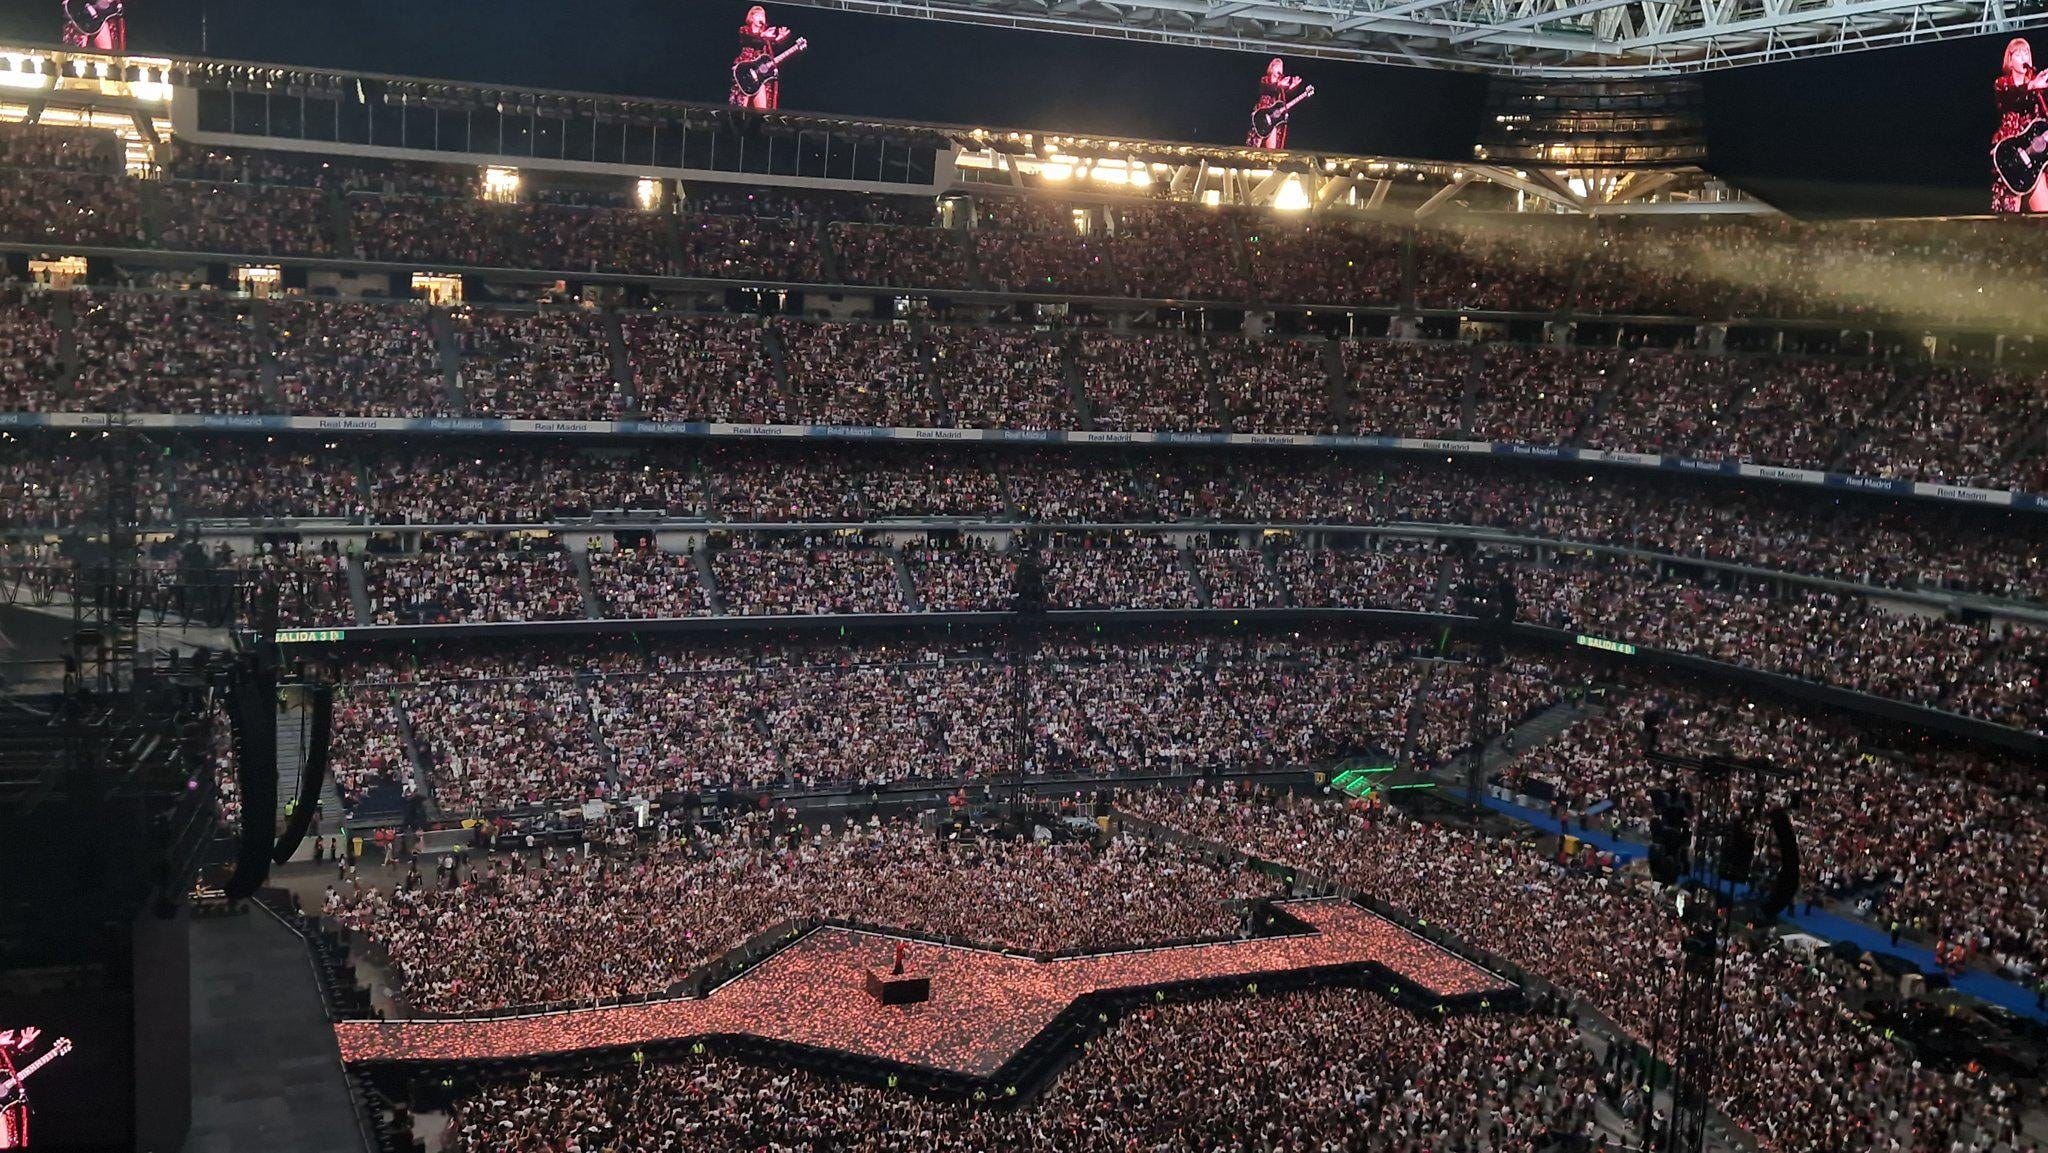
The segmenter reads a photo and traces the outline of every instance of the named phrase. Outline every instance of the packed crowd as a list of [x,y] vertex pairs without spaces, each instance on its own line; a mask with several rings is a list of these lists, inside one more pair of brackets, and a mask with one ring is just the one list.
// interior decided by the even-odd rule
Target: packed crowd
[[841,220],[925,227],[935,224],[934,202],[928,197],[780,188],[765,184],[699,182],[685,187],[686,207],[696,213],[753,218],[757,220],[803,222]]
[[[540,449],[357,458],[340,442],[301,441],[249,450],[236,441],[191,441],[137,476],[146,523],[277,517],[367,518],[380,523],[530,523],[610,509],[763,521],[861,519],[907,515],[1004,517],[1012,499],[1019,516],[1038,522],[1313,521],[1323,517],[1367,525],[1419,521],[1478,526],[1904,589],[1954,589],[2038,603],[2043,597],[2042,540],[2022,514],[1928,518],[1932,511],[1882,503],[1869,513],[1825,498],[1799,505],[1760,491],[1684,486],[1650,493],[1615,478],[1571,489],[1548,485],[1541,470],[1401,463],[1376,474],[1333,463],[1288,469],[1262,459],[1083,451],[1005,458],[952,448],[933,458],[902,448],[854,459],[801,447],[721,448],[675,460],[659,449]],[[2038,631],[1885,608],[1856,590],[1795,586],[1776,591],[1730,573],[1620,556],[1569,565],[1520,568],[1525,620],[1695,654],[2025,727],[2040,727]],[[370,557],[375,618],[385,623],[576,618],[573,566],[557,555],[551,593],[537,592],[527,565],[459,564],[432,547],[422,558]],[[1272,575],[1293,607],[1434,609],[1441,565],[1401,535],[1342,535],[1276,549]],[[921,602],[903,597],[886,553],[833,546],[733,559],[727,567],[764,562],[745,582],[778,591],[732,598],[775,612],[814,612],[835,604],[896,612]],[[1054,558],[1053,607],[1199,607],[1199,588],[1166,549],[1131,550],[1116,532],[1095,531],[1091,548],[1066,540]],[[12,527],[61,528],[81,509],[95,514],[101,464],[34,436],[0,445],[8,485],[0,509]],[[959,594],[985,607],[1004,596],[1000,564],[961,560]],[[674,589],[696,613],[696,593],[641,572],[641,595]],[[322,617],[347,613],[346,598],[307,598]]]
[[1584,222],[1551,216],[1525,227],[1505,224],[1478,224],[1417,230],[1414,245],[1414,302],[1420,308],[1551,313],[1565,307],[1571,296],[1572,262],[1592,241]]
[[414,795],[420,794],[419,775],[404,734],[403,722],[388,689],[380,684],[365,683],[339,689],[334,696],[331,725],[329,770],[344,812],[354,812],[374,790]]
[[206,294],[176,295],[130,292],[79,293],[71,299],[77,355],[70,396],[60,403],[62,408],[98,412],[185,412],[254,413],[274,407],[262,391],[258,347],[247,303]]
[[937,325],[927,329],[933,382],[949,406],[950,424],[966,427],[1002,427],[1032,429],[1074,428],[1074,390],[1066,377],[1064,344],[1043,334]]
[[803,420],[823,424],[857,426],[936,427],[945,424],[938,395],[920,353],[904,326],[876,324],[782,324],[774,330],[785,355],[791,404]]
[[1046,599],[1051,607],[1065,609],[1185,609],[1201,607],[1192,576],[1177,547],[1162,538],[1129,533],[1098,536],[1065,536],[1055,539],[1042,558]]
[[[1670,770],[1645,759],[1643,720],[1652,709],[1662,713],[1658,739],[1670,751],[1722,750],[1799,772],[1804,787],[1796,803],[1782,785],[1769,782],[1768,801],[1791,804],[1808,892],[1849,903],[1879,923],[1893,922],[1930,940],[1954,940],[2017,980],[2033,982],[2048,972],[2048,795],[2020,766],[1989,754],[1870,733],[1840,718],[1757,700],[1729,700],[1682,684],[1654,682],[1630,688],[1625,699],[1576,722],[1552,741],[1518,756],[1496,778],[1503,788],[1568,816],[1641,837],[1648,833],[1653,789],[1686,787]],[[1604,800],[1613,806],[1605,816],[1582,816]]]
[[[611,272],[641,275],[669,275],[673,270],[670,218],[633,209],[567,207],[554,204],[515,204],[420,194],[382,195],[357,193],[348,197],[350,232],[359,260],[468,267],[530,268],[566,272]],[[321,205],[324,216],[324,197],[304,192]]]
[[1253,289],[1237,242],[1234,222],[1228,215],[1185,205],[1164,203],[1141,206],[1122,204],[1105,209],[1109,232],[1106,251],[1122,285],[1121,295],[1158,299],[1188,300],[1195,299],[1248,300]]
[[797,283],[827,281],[815,224],[770,217],[731,215],[693,215],[679,219],[675,226],[679,251],[679,272],[686,277]]
[[1125,455],[1087,450],[1074,452],[1046,452],[1010,462],[1005,471],[1011,499],[1020,518],[1037,523],[1168,523],[1189,520],[1227,520],[1238,503],[1236,476],[1215,458],[1179,455]]
[[62,370],[60,335],[53,315],[55,303],[51,296],[16,285],[0,287],[0,401],[9,411],[54,411],[58,408],[56,391]]
[[[2048,490],[2039,376],[1877,361],[1432,343],[749,320],[673,313],[459,309],[444,318],[416,305],[8,290],[0,303],[0,399],[10,409],[597,418],[1456,436],[1720,457],[2001,488]],[[1299,226],[1203,209],[977,198],[972,229],[936,229],[927,201],[695,191],[687,214],[638,212],[616,195],[530,188],[525,205],[476,201],[473,170],[179,150],[165,183],[123,178],[111,135],[0,125],[0,240],[325,256],[343,229],[366,259],[803,282],[1485,310],[1934,319],[2037,326],[2041,260],[1999,223],[1549,222],[1510,229]],[[345,803],[428,785],[448,813],[727,785],[795,787],[1025,771],[1190,772],[1405,750],[1432,764],[1556,701],[1564,675],[1522,660],[1470,675],[1383,644],[1257,639],[1048,644],[1029,683],[1029,734],[1014,747],[1012,670],[987,651],[845,659],[663,652],[654,667],[537,665],[530,650],[404,658],[352,680],[336,705],[336,778]],[[290,515],[428,521],[523,520],[610,507],[792,521],[926,513],[1073,522],[1208,519],[1478,524],[1900,587],[1939,586],[2044,601],[2043,535],[2023,518],[1739,489],[1368,458],[1136,455],[538,448],[364,452],[184,444],[142,479],[152,520]],[[1156,1010],[1113,1031],[1027,1111],[972,1114],[712,1060],[576,1083],[543,1078],[462,1106],[458,1149],[533,1144],[894,1148],[913,1130],[927,1147],[1176,1148],[1183,1134],[1276,1147],[1539,1148],[1545,1132],[1588,1132],[1592,1070],[1554,1023],[1484,1019],[1423,1025],[1357,993]],[[1045,949],[1235,931],[1225,902],[1262,893],[1250,876],[1125,840],[1094,849],[939,841],[893,824],[782,841],[753,821],[728,834],[674,833],[645,857],[497,858],[446,889],[356,883],[328,907],[380,945],[413,1008],[449,1009],[657,988],[786,915],[852,915]],[[1823,892],[2034,978],[2048,961],[2040,787],[1982,757],[1886,747],[1844,722],[1662,686],[1582,722],[1500,778],[1575,813],[1611,799],[1610,823],[1641,823],[1654,773],[1633,749],[1650,706],[1745,753],[1810,766],[1818,781],[1798,818]],[[1201,792],[1128,798],[1134,812],[1361,887],[1557,981],[1640,1038],[1665,1033],[1658,996],[1679,951],[1671,918],[1637,882],[1471,833],[1408,824],[1383,812]],[[1853,595],[1610,560],[1515,568],[1525,619],[1795,675],[2040,732],[2048,641],[2038,629],[1897,612]],[[1864,1024],[1852,973],[1748,939],[1730,957],[1740,1078],[1721,1103],[1769,1149],[1980,1149],[2012,1137],[2010,1087],[1978,1072],[1937,1078]],[[920,548],[828,537],[742,540],[699,557],[635,541],[589,554],[599,611],[636,618],[710,613],[702,563],[733,614],[1006,609],[1017,589],[1016,556],[975,538]],[[1041,562],[1056,607],[1447,607],[1455,560],[1399,538],[1189,550],[1133,533],[1060,537]],[[429,536],[419,553],[363,558],[373,622],[576,619],[587,611],[575,562],[557,543]],[[333,547],[266,545],[231,560],[293,626],[352,622],[346,556]],[[97,465],[35,443],[8,444],[0,512],[10,527],[59,528],[101,488]]]
[[1090,331],[1080,334],[1074,353],[1077,371],[1087,398],[1090,428],[1109,431],[1225,431],[1225,422],[1215,410],[1209,368],[1198,341],[1177,332],[1109,334]]
[[990,197],[977,199],[977,226],[971,234],[975,266],[983,283],[992,290],[1011,293],[1116,296],[1122,292],[1120,279],[1112,265],[1099,207],[1079,208],[1027,197]]
[[1975,623],[1889,609],[1854,595],[1794,586],[1777,593],[1735,581],[1701,581],[1638,560],[1613,563],[1522,567],[1514,574],[1524,618],[1568,631],[1658,647],[1942,709],[2036,732],[2048,731],[2048,711],[2042,708],[2040,634],[2019,624]]
[[484,444],[470,450],[408,448],[402,452],[376,453],[365,462],[367,515],[374,524],[513,524],[546,521],[559,516],[588,517],[598,510],[635,510],[669,516],[699,516],[704,510],[703,484],[689,459],[645,451],[555,449],[503,444]]
[[399,555],[373,554],[364,561],[370,623],[382,625],[567,620],[587,616],[574,561],[556,540],[541,537],[425,536],[417,552]]
[[654,676],[604,675],[588,685],[588,705],[624,796],[695,792],[705,795],[719,789],[789,787],[795,783],[765,722],[766,707],[776,698],[777,672],[737,667],[721,669],[695,669]]
[[977,269],[984,284],[1000,292],[1115,296],[1122,291],[1108,254],[1106,206],[1099,204],[1081,204],[1039,197],[990,195],[975,198],[972,237]]
[[735,319],[656,313],[631,315],[622,320],[625,341],[632,360],[635,410],[641,418],[649,420],[710,420],[755,423],[796,423],[797,414],[774,375],[758,326]]
[[1274,564],[1275,577],[1294,605],[1303,608],[1375,607],[1418,612],[1438,611],[1443,602],[1444,556],[1438,547],[1429,543],[1397,538],[1381,538],[1374,549],[1293,548],[1278,552]]
[[[1958,371],[1930,373],[1896,405],[1872,411],[1869,424],[1858,428],[1858,439],[1842,465],[1846,470],[1981,487],[2003,487],[2011,474],[2007,458],[2026,445],[2048,419],[2048,389],[2039,375],[2026,373],[1971,374]],[[2042,475],[2043,464],[2036,460],[2029,475]]]
[[820,457],[803,450],[770,445],[757,448],[750,446],[717,446],[705,457],[706,472],[712,484],[712,506],[723,520],[746,522],[859,521],[867,515],[862,462],[834,455]]
[[871,651],[834,664],[816,655],[790,661],[733,659],[668,660],[659,676],[610,672],[592,686],[591,709],[616,762],[620,790],[636,795],[719,789],[866,787],[909,780],[954,781],[984,776],[1016,762],[1001,725],[990,722],[1004,710],[1008,682],[1002,670],[981,654]]
[[1270,880],[1166,845],[1137,839],[1039,844],[1028,838],[946,837],[909,820],[859,822],[795,832],[768,813],[736,819],[724,830],[680,826],[641,855],[494,856],[479,864],[454,889],[358,882],[332,891],[324,912],[366,935],[383,951],[409,1009],[445,1012],[663,990],[765,929],[795,919],[842,918],[1025,950],[1095,949],[1241,935],[1247,918],[1229,904],[1271,894]]
[[1240,226],[1251,277],[1261,300],[1283,304],[1394,304],[1402,301],[1401,237],[1397,230],[1375,224],[1356,228],[1341,224],[1294,224],[1280,219],[1243,217]]
[[969,543],[958,547],[935,547],[903,551],[921,607],[926,612],[1008,612],[1015,604],[1016,570],[1014,562],[994,547]]
[[[768,645],[659,649],[653,665],[623,649],[562,663],[531,647],[426,654],[397,668],[375,663],[346,674],[351,686],[397,685],[397,699],[432,765],[458,764],[459,783],[433,782],[445,812],[459,799],[489,808],[691,789],[841,786],[911,779],[958,780],[1002,775],[1176,773],[1310,763],[1351,755],[1397,756],[1410,734],[1411,711],[1424,707],[1417,748],[1426,764],[1450,758],[1469,744],[1474,732],[1471,697],[1454,688],[1442,702],[1426,700],[1424,668],[1395,643],[1202,639],[1087,643],[1056,635],[1029,660],[1030,737],[1017,747],[1012,656],[976,647],[842,650]],[[1555,699],[1556,692],[1536,669],[1507,669],[1480,728],[1493,735]],[[519,732],[492,733],[487,725],[525,699],[547,700],[550,720],[527,741]],[[571,748],[569,776],[549,776],[560,745]],[[594,732],[604,751],[594,759],[581,746]]]
[[1218,336],[1212,339],[1209,349],[1215,388],[1235,432],[1310,435],[1336,432],[1332,416],[1335,394],[1324,342],[1285,340],[1254,340],[1243,337]]
[[[1674,998],[1665,994],[1680,958],[1680,924],[1645,880],[1555,859],[1517,841],[1412,821],[1388,811],[1198,787],[1188,794],[1159,790],[1125,795],[1122,807],[1173,828],[1363,890],[1477,947],[1541,974],[1639,1040],[1669,1043]],[[1923,1066],[1860,1016],[1867,988],[1850,965],[1822,951],[1804,957],[1775,939],[1741,936],[1732,948],[1725,990],[1735,1018],[1724,1067],[1755,1070],[1722,1088],[1717,1102],[1768,1151],[1984,1148],[2019,1140],[2017,1095],[2011,1084],[1977,1069],[1948,1076]]]
[[592,549],[587,555],[592,589],[606,616],[617,618],[677,618],[709,615],[713,609],[697,572],[695,554],[680,554],[645,545],[631,548]]
[[1542,444],[1573,444],[1596,405],[1613,384],[1619,367],[1617,355],[1600,349],[1565,349],[1502,344],[1489,347],[1479,371],[1484,384],[1473,401],[1468,431],[1475,439]]
[[232,724],[224,705],[216,701],[207,711],[207,743],[206,759],[213,790],[213,802],[218,825],[223,836],[230,839],[240,838],[243,815],[238,766],[235,758]]
[[1220,609],[1251,609],[1287,607],[1289,602],[1265,551],[1256,547],[1206,547],[1193,549],[1190,555],[1207,596],[1208,607]]
[[[1420,720],[1415,730],[1414,756],[1424,764],[1440,764],[1471,748],[1497,740],[1569,696],[1576,696],[1601,674],[1566,658],[1552,668],[1552,658],[1529,652],[1511,653],[1496,667],[1464,659],[1438,661],[1428,694],[1416,702]],[[1485,711],[1478,709],[1483,683]]]
[[790,539],[764,537],[760,541],[716,549],[711,555],[711,566],[727,614],[742,616],[889,613],[906,611],[891,550],[860,541],[821,537]]
[[87,129],[10,121],[0,124],[0,168],[109,174],[119,169],[118,140],[112,133]]
[[73,457],[47,454],[37,442],[0,433],[0,499],[0,513],[9,527],[23,529],[60,529],[104,519],[105,461],[91,457]]
[[827,241],[837,274],[836,283],[861,286],[948,288],[971,288],[966,242],[961,234],[951,229],[903,225],[842,222],[828,225]]
[[[1798,221],[1776,218],[1458,220],[1405,230],[1367,218],[1337,223],[1125,197],[1107,202],[989,192],[974,197],[971,227],[941,227],[931,199],[711,185],[691,188],[685,203],[640,208],[631,187],[534,171],[515,204],[483,199],[476,167],[172,145],[158,183],[117,176],[123,144],[108,132],[9,123],[0,146],[0,231],[7,239],[303,256],[333,253],[334,196],[342,196],[356,257],[400,263],[880,286],[1361,306],[1413,304],[1425,309],[1737,318],[1832,319],[2033,328],[2048,310],[2042,263],[2014,233],[2024,221]],[[160,198],[161,233],[145,225],[144,197]]]
[[287,301],[273,306],[269,313],[270,351],[275,360],[279,398],[287,412],[376,417],[452,415],[454,395],[445,372],[430,313],[420,308],[358,302]]
[[456,342],[463,360],[458,383],[469,413],[518,418],[616,419],[628,409],[626,387],[614,372],[612,343],[604,318],[584,311],[518,311],[462,309],[451,314]]
[[535,1153],[563,1148],[673,1150],[754,1147],[796,1153],[881,1153],[910,1146],[939,1153],[1000,1149],[1046,1153],[1190,1153],[1213,1149],[1406,1151],[1456,1149],[1535,1153],[1567,1140],[1606,1141],[1593,1107],[1604,1096],[1621,1103],[1620,1087],[1604,1093],[1598,1064],[1567,1021],[1491,1015],[1425,1020],[1362,989],[1329,989],[1150,1007],[1124,1017],[1066,1068],[1041,1098],[1013,1112],[941,1101],[713,1056],[630,1074],[613,1072],[491,1086],[458,1104],[450,1131],[449,1153]]
[[[1413,661],[1395,644],[1213,639],[1143,644],[1055,640],[1031,660],[1028,746],[1011,746],[1011,669],[983,651],[664,649],[656,668],[618,656],[588,660],[581,684],[565,666],[532,668],[516,651],[429,659],[397,676],[375,668],[352,700],[389,681],[433,766],[441,804],[505,805],[718,788],[806,788],[912,779],[952,780],[1006,773],[1182,773],[1332,761],[1358,755],[1392,760],[1407,746],[1420,764],[1438,764],[1523,722],[1610,668],[1552,667],[1523,654],[1487,671],[1487,714],[1475,718],[1477,682],[1458,665]],[[1936,938],[1960,942],[2022,980],[2042,975],[2048,958],[2048,894],[2033,879],[2048,851],[2042,792],[1998,759],[1873,735],[1842,719],[1624,673],[1621,702],[1575,723],[1556,740],[1511,760],[1496,780],[1577,822],[1642,835],[1653,789],[1673,782],[1643,759],[1642,715],[1664,711],[1663,740],[1675,749],[1719,748],[1802,768],[1799,825],[1809,859],[1809,889]],[[503,733],[490,725],[538,700],[546,707]],[[1601,819],[1580,815],[1609,802]]]
[[595,734],[581,682],[555,668],[526,666],[514,677],[503,662],[491,661],[448,670],[480,679],[421,680],[397,692],[441,812],[450,815],[519,809],[572,799],[602,798],[611,794],[610,763]]
[[279,628],[347,626],[356,623],[355,608],[350,598],[346,556],[331,546],[319,549],[286,544],[264,544],[245,557],[236,558],[235,577],[252,585],[256,602],[253,608],[259,620],[266,616],[273,597]]
[[326,196],[320,190],[283,186],[168,180],[158,185],[162,225],[155,238],[157,246],[178,251],[323,258],[336,256]]
[[147,247],[143,186],[133,178],[75,170],[28,170],[0,166],[0,237],[19,243],[71,244],[123,248]]
[[1464,398],[1482,363],[1471,347],[1461,344],[1342,341],[1339,346],[1345,370],[1345,405],[1347,432],[1368,436],[1459,437],[1464,423]]
[[[1365,992],[1329,990],[1147,1010],[1115,1027],[1022,1112],[963,1111],[935,1129],[929,1103],[792,1074],[703,1062],[631,1073],[631,1091],[604,1078],[569,1085],[543,1077],[489,1091],[458,1108],[453,1139],[549,1148],[557,1137],[684,1149],[701,1140],[778,1141],[795,1148],[891,1148],[908,1131],[1045,1148],[1123,1148],[1133,1131],[1168,1149],[1192,1134],[1323,1141],[1410,1151],[1461,1139],[1483,1149],[1541,1149],[1569,1133],[1605,1139],[1591,1124],[1595,1099],[1638,1122],[1647,1110],[1631,1065],[1596,1061],[1568,1022],[1531,1016],[1419,1020]],[[354,881],[330,893],[326,910],[376,944],[410,1007],[442,1011],[665,988],[758,929],[790,916],[841,916],[1036,948],[1084,947],[1237,932],[1225,902],[1262,894],[1253,879],[1154,843],[1118,838],[1099,848],[940,839],[899,823],[776,837],[762,816],[723,833],[665,832],[645,856],[491,857],[454,885]],[[1369,892],[1488,951],[1543,974],[1626,1032],[1652,1044],[1669,1035],[1664,990],[1679,954],[1676,919],[1645,883],[1479,833],[1413,823],[1389,810],[1198,787],[1191,793],[1125,793],[1123,811]],[[2016,1087],[1978,1068],[1942,1072],[1913,1060],[1864,1018],[1890,996],[1841,959],[1738,933],[1728,960],[1732,1061],[1760,1075],[1724,1080],[1716,1101],[1766,1149],[2024,1149]],[[753,1085],[740,1114],[711,1086]],[[1380,1062],[1393,1062],[1400,1089],[1375,1087]],[[1341,1070],[1337,1097],[1318,1077]]]
[[[26,358],[0,385],[17,409],[102,409],[123,404],[145,411],[404,416],[465,415],[581,419],[709,420],[754,423],[1313,434],[1334,432],[1517,441],[1845,470],[1995,488],[2033,486],[2048,464],[2035,435],[2048,414],[2038,373],[1910,366],[1892,361],[1416,341],[1193,337],[1173,330],[1116,334],[1039,329],[772,320],[730,314],[462,307],[446,314],[460,387],[450,389],[436,312],[406,302],[282,302],[262,308],[214,297],[133,291],[43,295],[15,292],[0,313],[0,339],[19,345]],[[77,380],[67,384],[61,351],[67,327],[78,335]],[[274,369],[275,395],[259,384]]]

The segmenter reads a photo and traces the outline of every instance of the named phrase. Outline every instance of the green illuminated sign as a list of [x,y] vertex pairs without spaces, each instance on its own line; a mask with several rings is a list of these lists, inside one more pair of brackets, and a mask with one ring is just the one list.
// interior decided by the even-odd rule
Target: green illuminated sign
[[1393,772],[1395,766],[1387,764],[1347,768],[1337,773],[1331,780],[1331,785],[1346,794],[1362,799],[1370,796],[1379,787],[1375,778]]
[[1575,637],[1575,643],[1585,647],[1627,655],[1636,655],[1637,649],[1636,645],[1582,634]]
[[346,629],[286,629],[277,631],[274,638],[278,644],[332,642],[338,642],[345,639]]

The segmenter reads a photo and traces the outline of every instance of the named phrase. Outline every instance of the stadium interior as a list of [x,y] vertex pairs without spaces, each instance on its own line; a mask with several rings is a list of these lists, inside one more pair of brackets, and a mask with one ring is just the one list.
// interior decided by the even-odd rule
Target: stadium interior
[[[67,44],[0,46],[0,1149],[498,1153],[742,1150],[2041,1153],[2048,1135],[2048,232],[2008,171],[1989,211],[1808,212],[1714,162],[1712,100],[1721,70],[1832,52],[1869,71],[1927,41],[1975,33],[1974,93],[2037,7],[1992,24],[1973,5],[1470,2],[777,4],[769,14],[819,43],[708,2],[742,37],[729,104],[107,47],[123,5],[63,4]],[[828,18],[1117,52],[1276,54],[1245,142],[802,110],[803,68],[830,51]],[[1484,91],[1477,133],[1451,156],[1312,146],[1350,97],[1316,69],[1444,70]]]

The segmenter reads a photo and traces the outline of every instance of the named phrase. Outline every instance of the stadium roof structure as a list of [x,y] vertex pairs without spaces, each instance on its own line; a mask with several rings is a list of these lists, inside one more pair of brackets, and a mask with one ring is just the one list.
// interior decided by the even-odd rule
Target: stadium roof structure
[[1540,77],[1640,77],[1701,71],[2009,31],[2048,23],[2048,0],[792,0],[813,7],[1150,42]]

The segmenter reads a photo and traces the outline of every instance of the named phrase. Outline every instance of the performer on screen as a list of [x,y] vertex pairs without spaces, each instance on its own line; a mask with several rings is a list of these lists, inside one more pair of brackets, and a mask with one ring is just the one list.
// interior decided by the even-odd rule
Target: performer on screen
[[0,1030],[0,1084],[6,1087],[0,1090],[0,1150],[27,1149],[29,1112],[25,1082],[20,1079],[20,1064],[25,1064],[27,1055],[40,1036],[40,1030],[31,1027],[18,1030]]
[[61,7],[64,18],[62,41],[66,46],[118,53],[125,51],[125,13],[123,0],[62,0]]
[[1288,134],[1288,106],[1305,84],[1303,77],[1286,75],[1283,59],[1277,57],[1270,60],[1260,80],[1259,94],[1252,113],[1253,125],[1246,142],[1248,146],[1265,149],[1278,150],[1285,148]]
[[[2048,102],[2042,94],[2048,89],[2048,73],[2035,69],[2030,43],[2023,38],[2013,38],[2004,49],[2003,70],[1994,83],[1994,94],[1999,120],[1992,142],[1994,164],[1993,183],[1993,211],[2000,213],[2048,213],[2048,180],[2042,176],[2043,163],[2048,161]],[[2018,144],[2000,148],[2017,139]]]
[[807,45],[801,38],[792,42],[791,29],[769,25],[766,9],[757,4],[749,8],[739,32],[740,48],[732,66],[733,82],[729,95],[729,103],[734,106],[770,111],[779,107],[779,63]]

